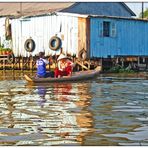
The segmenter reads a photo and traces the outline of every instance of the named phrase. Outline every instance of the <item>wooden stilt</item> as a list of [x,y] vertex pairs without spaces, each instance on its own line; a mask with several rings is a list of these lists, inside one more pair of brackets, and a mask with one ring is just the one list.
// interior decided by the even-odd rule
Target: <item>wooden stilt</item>
[[22,62],[21,71],[23,71],[24,62],[24,58],[22,56],[21,60]]

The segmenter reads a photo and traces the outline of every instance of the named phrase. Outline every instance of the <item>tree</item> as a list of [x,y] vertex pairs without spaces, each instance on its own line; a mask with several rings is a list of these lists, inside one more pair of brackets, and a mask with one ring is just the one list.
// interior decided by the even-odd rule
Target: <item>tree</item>
[[[148,8],[146,8],[146,9],[143,13],[143,18],[148,18]],[[142,11],[139,15],[139,18],[142,18]]]

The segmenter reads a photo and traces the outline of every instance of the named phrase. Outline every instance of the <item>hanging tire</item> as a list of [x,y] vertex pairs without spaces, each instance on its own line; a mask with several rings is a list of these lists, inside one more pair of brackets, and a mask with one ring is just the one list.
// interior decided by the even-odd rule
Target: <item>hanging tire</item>
[[81,61],[85,61],[87,57],[87,52],[83,49],[79,52],[78,57],[78,59]]
[[33,39],[27,39],[25,42],[24,47],[27,52],[33,52],[35,48],[35,43]]
[[51,39],[49,41],[49,47],[50,49],[55,51],[56,50],[60,48],[61,44],[61,39],[59,37],[55,36],[51,37]]
[[15,57],[13,53],[12,53],[7,56],[7,60],[9,64],[14,63]]

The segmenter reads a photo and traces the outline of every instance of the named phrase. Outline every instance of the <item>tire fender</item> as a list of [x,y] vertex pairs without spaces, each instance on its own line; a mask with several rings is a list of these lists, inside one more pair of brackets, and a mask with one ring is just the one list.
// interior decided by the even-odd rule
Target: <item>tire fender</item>
[[87,57],[87,53],[86,50],[82,49],[78,54],[78,59],[81,61],[85,61]]
[[49,47],[50,49],[55,51],[60,48],[61,44],[61,39],[59,37],[55,36],[51,37],[51,39],[49,41]]
[[11,63],[9,64],[14,63],[15,57],[13,53],[12,53],[8,55],[7,58],[8,63]]
[[27,39],[25,42],[24,47],[27,52],[33,52],[35,48],[35,43],[33,39]]

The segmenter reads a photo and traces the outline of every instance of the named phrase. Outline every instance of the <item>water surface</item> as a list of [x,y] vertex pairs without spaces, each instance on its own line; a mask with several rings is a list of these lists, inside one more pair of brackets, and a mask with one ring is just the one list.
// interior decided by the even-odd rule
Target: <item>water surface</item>
[[0,145],[26,146],[27,145],[31,146],[34,145],[42,146],[47,145],[77,145],[75,146],[84,145],[93,145],[102,146],[106,145],[110,146],[125,145],[123,146],[138,145],[148,145],[148,80],[144,78],[127,76],[111,75],[102,75],[93,80],[84,81],[75,83],[63,83],[43,84],[37,85],[27,84],[23,79],[23,74],[18,72],[1,72],[0,75]]

